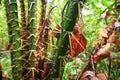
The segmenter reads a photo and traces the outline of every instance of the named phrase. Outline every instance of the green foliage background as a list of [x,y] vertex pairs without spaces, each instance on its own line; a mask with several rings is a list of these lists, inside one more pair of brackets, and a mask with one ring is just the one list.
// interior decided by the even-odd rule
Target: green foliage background
[[[100,37],[98,36],[100,31],[101,30],[107,26],[105,23],[105,21],[101,19],[101,15],[105,13],[103,12],[107,7],[110,11],[111,10],[115,7],[110,5],[113,4],[115,0],[87,0],[82,11],[84,23],[83,32],[86,38],[87,38],[88,44],[86,49],[85,52],[82,53],[77,57],[81,59],[77,64],[77,67],[79,64],[79,69],[78,71],[74,70],[77,68],[74,68],[76,64],[76,59],[74,59],[73,57],[72,62],[67,63],[65,69],[64,74],[63,76],[65,80],[68,80],[69,74],[70,73],[76,74],[76,73],[81,71],[81,69],[87,64],[84,64],[81,60],[87,60],[91,54],[92,51],[91,50],[92,44]],[[0,5],[0,50],[5,50],[8,44],[8,36],[6,18],[5,8],[3,4],[3,0],[2,1],[2,5]],[[61,13],[64,6],[67,1],[68,0],[56,0],[54,5],[58,6],[52,11],[52,17],[51,21],[52,21],[51,27],[54,28],[56,24],[61,24],[61,19],[62,13]],[[0,60],[2,63],[4,73],[5,72],[9,72],[10,74],[11,69],[10,62],[9,53],[1,53],[0,51]],[[38,13],[37,25],[38,26],[39,19],[40,13],[40,8],[41,4],[37,4],[38,11],[36,12]],[[98,66],[104,65],[102,67],[104,68],[108,63],[103,60],[102,60]],[[116,76],[116,80],[119,78],[119,73],[116,68],[113,72]],[[48,12],[51,6],[50,7],[50,3],[48,3],[47,6],[47,12]],[[117,65],[114,62],[113,61],[113,66]],[[25,4],[27,5],[27,0],[25,0],[26,2]],[[38,0],[38,3],[40,3],[40,0]],[[51,50],[50,52],[47,53],[51,53]],[[68,71],[69,66],[70,68]]]

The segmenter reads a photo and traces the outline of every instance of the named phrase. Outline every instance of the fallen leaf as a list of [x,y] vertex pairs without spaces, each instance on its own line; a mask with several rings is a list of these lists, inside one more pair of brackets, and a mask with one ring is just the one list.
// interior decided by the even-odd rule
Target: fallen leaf
[[89,80],[101,80],[101,79],[95,76],[94,76]]
[[117,34],[116,30],[114,30],[107,41],[108,43],[112,43],[116,41],[117,38]]
[[107,78],[105,74],[104,73],[101,73],[97,74],[97,77],[101,78],[99,79],[102,80],[107,80]]
[[106,29],[102,30],[100,32],[100,39],[104,37],[107,38],[108,36],[108,34],[106,33],[108,33]]
[[95,76],[95,73],[92,71],[85,71],[82,75],[80,79],[81,80],[85,80],[92,79],[90,78]]
[[110,46],[110,43],[106,43],[108,44],[102,46],[101,48],[96,50],[92,57],[94,63],[95,63],[102,59],[106,58],[110,56],[109,50]]
[[113,43],[119,45],[120,44],[120,40],[117,40]]

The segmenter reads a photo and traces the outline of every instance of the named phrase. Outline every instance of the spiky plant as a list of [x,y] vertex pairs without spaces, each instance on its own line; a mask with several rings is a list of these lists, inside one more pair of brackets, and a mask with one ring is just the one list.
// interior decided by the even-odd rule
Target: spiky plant
[[21,47],[20,42],[19,31],[18,16],[17,4],[16,0],[4,0],[6,9],[7,16],[8,30],[9,37],[9,41],[13,48],[12,47],[11,54],[12,68],[13,78],[14,80],[18,80],[22,79],[22,64],[20,60],[21,56],[20,47]]
[[29,36],[28,31],[28,26],[26,24],[26,16],[25,7],[24,0],[19,0],[20,2],[21,16],[21,22],[20,33],[22,45],[22,51],[23,55],[28,53],[28,44],[29,46],[28,39]]
[[23,69],[23,75],[25,80],[26,78],[25,77],[27,76],[25,76],[28,72],[26,68],[27,68],[29,63],[27,62],[29,62],[28,58],[29,54],[29,44],[30,44],[28,40],[29,34],[28,26],[27,25],[26,20],[26,16],[25,7],[24,0],[20,0],[20,4],[21,14],[21,20],[20,33],[20,37],[22,45],[21,51],[22,53],[22,57],[23,63],[22,61]]
[[68,47],[69,41],[69,33],[72,32],[73,32],[74,28],[78,15],[78,2],[81,0],[77,0],[79,1],[77,2],[73,0],[69,0],[67,4],[66,11],[66,12],[62,20],[63,20],[62,23],[61,33],[59,39],[58,37],[58,41],[56,45],[57,47],[54,51],[54,53],[56,56],[55,64],[53,65],[53,69],[52,67],[50,74],[51,73],[48,77],[47,79],[56,78],[62,79],[62,77],[65,63],[64,65],[63,60],[64,58],[67,54],[66,55]]
[[35,67],[37,70],[35,74],[35,78],[36,80],[39,79],[41,80],[42,79],[42,75],[43,73],[45,60],[46,54],[47,50],[46,52],[47,48],[47,39],[46,41],[44,37],[45,35],[44,31],[46,24],[45,18],[46,12],[46,5],[47,1],[45,0],[41,0],[42,3],[41,8],[41,12],[40,21],[37,33],[36,38],[37,36],[36,49],[37,53],[36,58]]
[[41,13],[40,21],[37,33],[36,37],[37,37],[36,47],[37,53],[38,55],[41,51],[42,41],[42,37],[45,26],[44,24],[46,11],[46,1],[44,0],[42,0]]
[[[29,0],[28,3],[28,25],[27,25],[29,29],[29,35],[30,33],[29,39],[30,47],[29,45],[30,53],[31,54],[33,54],[35,49],[35,40],[36,26],[36,19],[35,21],[36,17],[36,4],[37,0]],[[29,57],[31,57],[30,55]]]
[[[28,0],[28,24],[25,26],[25,24],[23,24],[24,26],[23,26],[25,30],[23,31],[26,31],[23,35],[26,39],[28,41],[25,41],[25,44],[23,46],[25,47],[26,45],[26,49],[25,53],[27,53],[23,56],[26,56],[24,58],[26,62],[25,63],[23,67],[24,67],[24,73],[23,71],[24,79],[25,80],[34,79],[34,70],[35,72],[34,64],[34,60],[35,46],[35,39],[36,25],[36,19],[35,21],[36,17],[36,4],[37,0]],[[25,15],[24,13],[23,18]],[[26,18],[22,19],[25,20],[25,19]],[[27,32],[28,31],[29,29],[29,32]]]
[[[12,35],[12,25],[10,19],[11,21],[11,14],[10,9],[10,5],[8,0],[4,0],[4,2],[6,10],[6,14],[8,27],[8,34],[11,35]],[[9,36],[9,43],[12,43],[12,36]]]

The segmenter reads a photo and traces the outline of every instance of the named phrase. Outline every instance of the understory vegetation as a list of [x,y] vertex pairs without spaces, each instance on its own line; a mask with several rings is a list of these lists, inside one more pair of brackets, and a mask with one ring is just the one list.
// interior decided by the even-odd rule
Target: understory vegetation
[[1,18],[0,27],[0,80],[57,80],[120,80],[120,14],[120,0],[0,0],[0,20]]

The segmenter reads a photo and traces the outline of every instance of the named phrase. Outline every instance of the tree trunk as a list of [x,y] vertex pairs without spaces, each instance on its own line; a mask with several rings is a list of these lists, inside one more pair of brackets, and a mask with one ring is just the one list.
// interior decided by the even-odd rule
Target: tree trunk
[[56,56],[57,60],[56,58],[55,63],[52,69],[53,69],[51,73],[53,74],[50,74],[48,78],[50,79],[55,78],[60,78],[61,79],[63,72],[65,63],[64,65],[63,60],[63,59],[65,55],[68,55],[66,54],[68,47],[69,41],[69,37],[68,33],[71,32],[73,32],[74,27],[76,22],[76,20],[78,16],[78,3],[74,2],[74,0],[69,0],[66,11],[65,16],[62,23],[64,23],[62,25],[60,37],[59,36],[58,41],[56,45],[57,47],[54,51],[55,56],[57,53],[57,58]]
[[[24,67],[24,73],[23,71],[24,79],[25,80],[31,80],[29,79],[34,80],[34,72],[35,74],[34,70],[35,72],[34,63],[35,55],[34,57],[35,51],[35,43],[36,37],[35,39],[36,27],[36,19],[35,21],[36,17],[36,4],[37,0],[28,0],[28,23],[25,28],[26,29],[25,32],[26,30],[25,34],[26,32],[26,37],[24,38],[28,41],[25,42],[26,46],[26,50],[24,55],[26,56],[24,58],[26,62],[23,67]],[[28,50],[27,48],[28,46]]]
[[12,46],[11,57],[12,64],[13,68],[12,66],[13,78],[14,80],[18,80],[22,79],[22,64],[20,60],[21,55],[20,48],[21,47],[20,44],[19,36],[19,32],[18,29],[19,31],[18,16],[17,4],[16,0],[5,0],[6,9],[7,17],[8,28],[9,40],[10,43],[8,43]]
[[35,67],[37,70],[35,74],[35,79],[38,80],[42,80],[43,79],[42,75],[44,72],[45,61],[47,61],[45,59],[47,51],[47,39],[46,41],[44,37],[45,33],[45,30],[44,32],[46,24],[45,22],[46,8],[47,1],[45,0],[41,0],[42,3],[41,8],[41,15],[40,13],[41,17],[40,15],[40,21],[37,33],[37,34],[36,38],[37,36],[36,49],[37,53],[36,58]]

